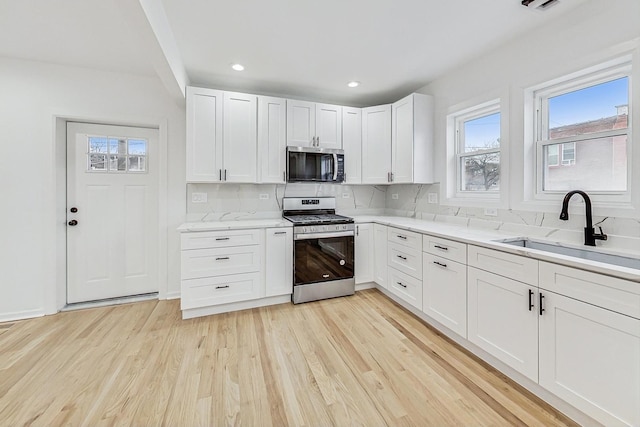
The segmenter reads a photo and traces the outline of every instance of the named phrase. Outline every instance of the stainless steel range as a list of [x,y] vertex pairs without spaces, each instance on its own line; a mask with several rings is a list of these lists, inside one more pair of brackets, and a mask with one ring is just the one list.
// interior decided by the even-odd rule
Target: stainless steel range
[[294,224],[294,284],[292,300],[294,304],[354,294],[355,290],[354,267],[354,222],[352,218],[335,214],[335,197],[318,197],[314,198],[283,198],[283,217]]

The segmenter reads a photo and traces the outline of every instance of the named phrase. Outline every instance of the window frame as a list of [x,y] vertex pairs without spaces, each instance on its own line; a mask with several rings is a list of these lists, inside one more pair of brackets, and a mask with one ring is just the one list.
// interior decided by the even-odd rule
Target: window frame
[[[535,116],[533,122],[533,148],[536,153],[533,168],[535,182],[534,195],[535,200],[557,200],[565,195],[567,190],[544,190],[545,157],[544,159],[545,146],[559,145],[558,160],[557,168],[575,165],[578,143],[591,140],[625,135],[627,139],[627,187],[625,191],[617,191],[589,190],[589,194],[593,201],[607,203],[627,203],[631,201],[632,188],[632,119],[632,65],[630,59],[614,65],[604,66],[588,73],[574,74],[557,79],[552,83],[543,84],[531,90],[533,105],[533,112]],[[626,128],[609,130],[553,139],[549,139],[549,99],[555,97],[615,80],[621,78],[628,78],[628,120]],[[571,164],[563,164],[564,144],[574,143],[574,156]]]
[[[86,160],[87,164],[85,169],[85,173],[94,174],[148,174],[149,140],[146,138],[108,135],[99,135],[89,134],[86,140]],[[106,145],[107,149],[105,153],[95,153],[91,152],[91,138],[104,138],[107,140]],[[91,154],[105,155],[105,169],[91,169]],[[145,145],[145,154],[130,154],[130,140],[139,141],[144,141]],[[110,140],[126,141],[126,153],[123,154],[111,152]],[[130,159],[134,157],[144,158],[145,170],[140,170],[130,169]],[[125,165],[125,170],[111,169],[112,156],[119,157],[124,157]]]
[[[453,150],[455,165],[455,170],[454,197],[457,199],[474,200],[499,200],[502,191],[503,165],[503,145],[502,124],[504,119],[502,112],[500,99],[495,99],[490,101],[470,107],[450,115],[450,121],[453,125]],[[500,158],[500,188],[493,190],[478,191],[464,190],[464,168],[462,165],[464,158],[486,154],[497,153]],[[500,145],[494,149],[479,150],[468,152],[464,152],[464,123],[473,120],[492,115],[494,114],[500,114]]]

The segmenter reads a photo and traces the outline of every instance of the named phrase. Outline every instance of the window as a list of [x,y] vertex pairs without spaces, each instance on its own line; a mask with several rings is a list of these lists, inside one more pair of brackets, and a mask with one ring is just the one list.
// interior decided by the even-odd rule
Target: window
[[533,92],[537,118],[534,131],[537,156],[536,161],[537,195],[564,193],[569,190],[580,189],[606,197],[620,197],[629,191],[628,175],[630,158],[628,145],[630,132],[629,111],[630,64],[624,64],[581,77],[570,79],[541,88]]
[[500,189],[500,141],[501,137],[500,130],[500,120],[499,103],[496,101],[471,109],[454,116],[455,129],[457,192],[459,197],[474,194],[498,194]]
[[88,153],[87,172],[117,172],[124,173],[129,172],[133,173],[142,172],[146,172],[147,140],[143,139],[125,138],[102,136],[88,136]]

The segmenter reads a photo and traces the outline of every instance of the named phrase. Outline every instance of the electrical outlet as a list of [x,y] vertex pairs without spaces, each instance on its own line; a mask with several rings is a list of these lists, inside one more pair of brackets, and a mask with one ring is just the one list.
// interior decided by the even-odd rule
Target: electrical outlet
[[397,200],[399,198],[397,193],[392,193],[392,195],[391,195],[393,200]]
[[484,211],[484,215],[487,216],[492,216],[494,217],[498,215],[498,209],[496,208],[485,208]]
[[263,194],[259,194],[259,199],[262,200],[268,200],[269,198],[269,194],[265,193],[261,193]]
[[346,199],[350,197],[349,193],[342,193],[342,198]]
[[195,203],[206,203],[208,199],[208,194],[206,193],[201,193],[195,192],[193,193],[192,194],[192,202]]
[[437,204],[438,202],[438,194],[436,193],[427,193],[428,199],[428,203],[431,204]]

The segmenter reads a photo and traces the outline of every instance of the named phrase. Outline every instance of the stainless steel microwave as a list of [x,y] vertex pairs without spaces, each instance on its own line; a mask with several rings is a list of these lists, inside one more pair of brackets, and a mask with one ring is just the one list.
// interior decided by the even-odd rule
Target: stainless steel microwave
[[335,182],[340,183],[344,181],[344,151],[339,149],[330,149],[314,147],[287,147],[287,182]]

